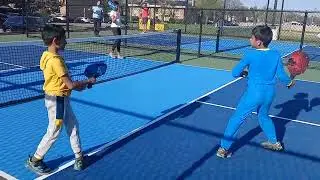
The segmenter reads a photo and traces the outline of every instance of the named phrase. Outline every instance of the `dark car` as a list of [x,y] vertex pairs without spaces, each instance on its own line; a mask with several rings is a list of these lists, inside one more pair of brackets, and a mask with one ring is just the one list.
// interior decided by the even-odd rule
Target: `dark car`
[[[215,24],[217,26],[238,26],[240,25],[236,23],[231,21],[228,21],[224,20],[226,21],[218,20]],[[210,24],[214,24],[213,21],[211,21]]]
[[225,21],[224,24],[224,26],[239,26],[237,23],[229,21]]
[[2,30],[5,31],[4,25],[3,24],[6,20],[8,17],[6,14],[0,13],[0,29],[4,29]]
[[8,17],[4,23],[3,24],[5,29],[8,30],[15,32],[17,31],[20,32],[20,31],[24,32],[27,28],[28,26],[28,31],[39,31],[45,26],[45,22],[41,17],[27,16],[29,17],[19,16],[8,16]]

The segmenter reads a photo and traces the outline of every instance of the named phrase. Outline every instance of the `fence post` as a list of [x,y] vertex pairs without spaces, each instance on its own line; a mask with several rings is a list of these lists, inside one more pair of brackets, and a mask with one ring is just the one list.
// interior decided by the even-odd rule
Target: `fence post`
[[25,26],[25,31],[27,39],[29,36],[28,25],[28,21],[29,17],[28,19],[29,8],[29,4],[28,0],[23,0],[23,12],[24,10],[23,14],[23,18],[26,20],[24,21],[23,22]]
[[70,35],[69,22],[70,17],[68,16],[70,16],[69,13],[70,15],[69,10],[69,0],[66,0],[66,24],[67,38],[70,38]]
[[187,19],[188,9],[189,1],[187,0],[186,2],[186,6],[184,10],[184,20],[185,26],[184,31],[186,34],[187,30],[187,21],[186,17]]
[[270,0],[268,0],[267,2],[266,13],[265,20],[265,24],[266,26],[268,22],[268,18],[269,8]]
[[125,0],[125,35],[127,35],[128,25],[128,11],[129,13],[128,8],[128,0]]
[[155,31],[156,17],[156,10],[157,2],[156,4],[157,0],[154,0],[154,8],[153,17],[154,15],[153,20],[153,30]]
[[304,43],[305,32],[307,23],[308,13],[309,12],[305,12],[305,14],[304,19],[302,32],[300,44],[300,50],[302,50]]
[[203,24],[202,20],[203,14],[203,9],[201,9],[199,18],[200,26],[199,39],[198,52],[198,56],[199,58],[201,53],[201,49],[202,35],[202,28]]
[[280,22],[278,32],[278,38],[276,39],[281,40],[280,36],[281,34],[282,22],[283,16],[284,4],[284,0],[282,0],[282,4],[280,18]]
[[278,1],[279,0],[274,0],[274,7],[273,11],[274,9],[272,20],[272,26],[275,26],[276,14],[277,7]]

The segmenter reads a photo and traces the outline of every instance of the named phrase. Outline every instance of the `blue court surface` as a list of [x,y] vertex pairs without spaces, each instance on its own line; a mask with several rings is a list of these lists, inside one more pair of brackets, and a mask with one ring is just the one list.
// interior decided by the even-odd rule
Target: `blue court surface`
[[[61,133],[60,138],[49,152],[45,159],[49,166],[58,169],[54,174],[39,177],[39,179],[180,179],[319,179],[320,158],[319,154],[320,146],[316,139],[320,134],[319,128],[320,98],[320,86],[317,82],[298,81],[296,86],[289,90],[281,85],[277,85],[277,95],[270,112],[276,125],[278,138],[284,142],[285,151],[279,153],[266,150],[260,147],[259,143],[266,138],[261,131],[255,114],[248,118],[240,130],[237,143],[233,147],[235,152],[232,158],[224,160],[216,157],[215,152],[226,125],[236,106],[238,101],[246,86],[246,79],[234,79],[229,71],[227,71],[174,64],[124,78],[95,85],[92,89],[81,92],[74,92],[72,96],[72,105],[80,124],[80,134],[84,151],[89,155],[85,158],[88,166],[84,171],[75,172],[72,168],[73,155],[65,132]],[[47,116],[43,98],[29,102],[0,109],[1,120],[0,125],[0,155],[0,175],[5,173],[19,179],[32,179],[37,177],[23,166],[28,155],[34,152],[47,127]]]

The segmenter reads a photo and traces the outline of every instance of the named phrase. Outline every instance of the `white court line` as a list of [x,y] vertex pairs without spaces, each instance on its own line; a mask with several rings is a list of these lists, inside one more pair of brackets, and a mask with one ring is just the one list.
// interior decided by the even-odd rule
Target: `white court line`
[[44,46],[43,41],[44,40],[30,40],[28,41],[10,41],[0,42],[0,45],[3,45],[10,44],[8,45],[12,44],[12,46],[23,46],[31,44],[32,45],[38,45],[40,44]]
[[3,64],[17,67],[22,68],[26,68],[26,67],[14,64],[2,62],[0,60],[0,64]]
[[[138,132],[167,117],[184,108],[213,93],[218,91],[231,84],[241,79],[242,78],[237,78],[232,81],[225,84],[201,96],[183,105],[176,109],[165,114],[146,124],[145,125],[138,128],[112,141],[111,141],[103,146],[87,154],[87,156],[91,156],[100,152],[101,152],[116,143],[132,135],[137,132]],[[74,164],[74,160],[71,161],[61,166],[54,172],[50,174],[41,176],[35,179],[38,180],[42,180],[65,169],[69,167]]]
[[[1,70],[0,73],[2,73],[14,71],[25,69],[33,68],[38,67],[40,67],[40,65],[37,65],[33,66],[27,66],[29,67],[20,66],[19,68],[15,68],[6,70]],[[76,60],[65,61],[65,63],[73,63],[82,62],[86,62],[86,60],[90,60],[95,58],[99,58],[107,55],[101,55],[99,56],[94,57],[90,58],[87,58]],[[7,63],[2,63],[4,64],[9,64]],[[90,62],[88,63],[92,63],[94,62]],[[1,65],[2,62],[0,62]],[[105,61],[104,59],[103,61]],[[11,65],[10,63],[9,65]],[[16,66],[18,66],[17,64]]]
[[0,170],[0,177],[3,178],[7,179],[8,180],[16,180],[18,179]]
[[[298,120],[287,118],[271,115],[268,116],[276,118],[283,120],[286,120],[298,123],[305,124],[309,125],[314,126],[320,127],[320,124],[313,123],[306,121]],[[213,106],[219,107],[232,110],[236,110],[236,108],[222,105],[211,103],[209,103],[201,101],[195,101],[199,103],[208,105]],[[257,114],[257,112],[252,112],[253,114]]]

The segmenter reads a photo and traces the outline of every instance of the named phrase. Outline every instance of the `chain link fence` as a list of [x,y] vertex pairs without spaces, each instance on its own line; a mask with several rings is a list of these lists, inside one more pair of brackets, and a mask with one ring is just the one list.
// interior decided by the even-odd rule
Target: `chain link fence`
[[[149,7],[149,31],[153,31],[157,30],[157,25],[162,25],[164,30],[181,29],[183,34],[182,43],[184,51],[195,53],[199,56],[204,55],[231,51],[237,55],[241,55],[240,51],[235,53],[237,49],[242,49],[248,47],[252,28],[258,25],[266,24],[272,27],[274,34],[274,39],[278,47],[289,45],[297,49],[307,46],[315,46],[320,43],[320,12],[310,11],[280,11],[260,9],[202,9],[184,6],[185,5],[151,4]],[[7,35],[16,34],[24,34],[28,37],[40,37],[41,30],[45,24],[58,24],[64,26],[68,33],[68,37],[87,37],[94,36],[92,14],[92,7],[96,5],[96,0],[87,1],[83,0],[76,1],[66,0],[57,1],[35,0],[22,1],[13,8],[6,4],[0,4],[0,38]],[[141,32],[141,22],[140,18],[141,8],[140,4],[129,3],[121,5],[121,18],[123,34],[135,34]],[[100,36],[112,35],[110,28],[110,18],[108,14],[108,5],[103,3],[104,11],[105,11],[100,30]]]

